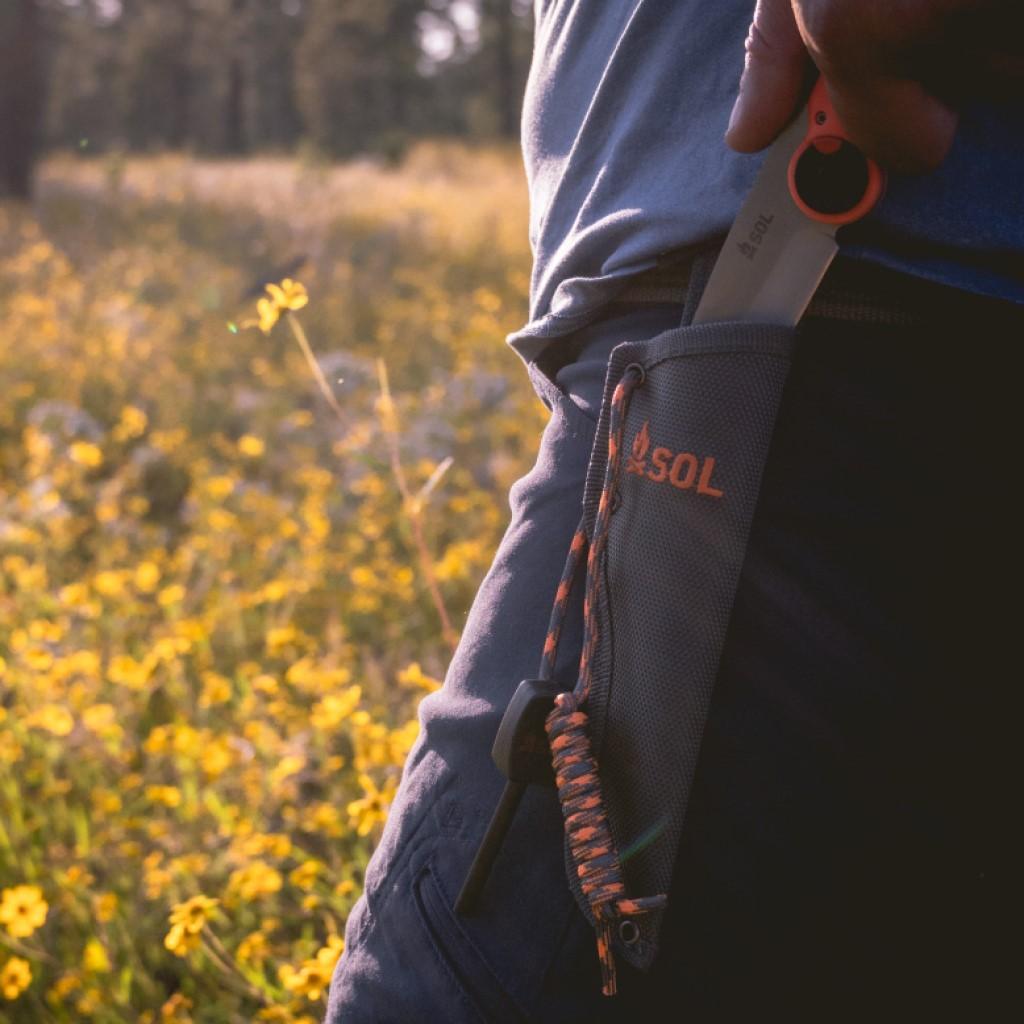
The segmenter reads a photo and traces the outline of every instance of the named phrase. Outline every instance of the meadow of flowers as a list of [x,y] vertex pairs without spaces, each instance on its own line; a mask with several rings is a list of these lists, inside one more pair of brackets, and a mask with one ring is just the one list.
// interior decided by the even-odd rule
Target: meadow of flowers
[[0,1022],[319,1022],[348,913],[417,728],[416,703],[441,680],[466,612],[507,520],[506,492],[534,455],[545,413],[503,336],[524,318],[529,265],[524,185],[515,153],[421,146],[400,168],[316,165],[281,159],[206,164],[182,158],[51,160],[43,169],[39,199],[32,209],[0,205],[0,775]]

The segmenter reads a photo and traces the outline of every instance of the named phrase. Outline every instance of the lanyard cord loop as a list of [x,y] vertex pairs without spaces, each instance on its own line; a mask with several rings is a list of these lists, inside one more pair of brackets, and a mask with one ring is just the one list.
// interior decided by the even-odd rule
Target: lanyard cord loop
[[598,955],[602,971],[602,993],[613,996],[616,991],[615,964],[611,946],[613,923],[664,907],[667,895],[633,899],[627,897],[618,853],[609,827],[595,758],[591,748],[589,722],[585,707],[590,691],[598,634],[596,614],[601,588],[601,559],[608,540],[609,525],[619,474],[624,421],[631,394],[645,379],[644,369],[637,364],[629,365],[614,391],[610,409],[607,465],[593,533],[593,543],[589,545],[583,522],[577,529],[557,592],[542,659],[541,678],[551,679],[569,596],[587,550],[584,608],[584,637],[576,688],[559,695],[545,722],[570,852],[584,894],[596,923]]

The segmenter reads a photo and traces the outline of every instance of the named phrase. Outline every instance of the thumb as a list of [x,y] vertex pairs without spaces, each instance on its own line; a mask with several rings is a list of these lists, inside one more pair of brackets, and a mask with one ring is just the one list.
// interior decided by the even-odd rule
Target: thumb
[[746,56],[737,99],[734,105],[725,139],[730,148],[742,152],[755,152],[770,144],[789,121],[796,108],[804,82],[809,58],[797,26],[790,0],[758,0],[746,41]]

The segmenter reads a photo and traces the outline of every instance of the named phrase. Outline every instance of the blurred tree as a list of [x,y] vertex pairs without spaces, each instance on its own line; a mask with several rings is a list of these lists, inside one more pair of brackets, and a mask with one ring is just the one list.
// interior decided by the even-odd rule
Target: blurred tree
[[116,71],[114,86],[124,133],[132,148],[182,147],[186,142],[189,134],[189,110],[191,79],[190,46],[194,23],[189,2],[155,3],[150,0],[121,0]]
[[37,0],[1,0],[0,5],[0,193],[28,199],[31,191],[31,181],[37,141],[37,125],[42,104],[43,66],[42,9]]
[[246,28],[248,36],[244,51],[244,79],[247,96],[245,112],[245,133],[251,148],[285,148],[293,146],[303,132],[295,97],[295,51],[305,25],[306,7],[296,2],[290,3],[279,0],[250,0]]
[[435,81],[437,120],[454,120],[463,132],[474,136],[518,138],[522,97],[531,57],[533,24],[531,0],[430,0],[422,18],[424,51],[428,57],[427,66]]
[[424,4],[419,0],[309,0],[305,29],[297,50],[296,77],[299,105],[310,141],[323,150],[335,154],[350,154],[365,149],[398,147],[410,129],[414,95],[418,84],[417,61],[419,57],[417,18]]
[[[530,0],[174,0],[0,0],[9,22],[17,11],[42,5],[52,13],[57,32],[46,121],[48,144],[101,150],[115,145],[129,149],[186,148],[209,153],[239,153],[292,148],[303,137],[325,153],[342,156],[371,150],[397,156],[409,140],[426,135],[516,136],[531,43]],[[5,32],[0,44],[0,82],[17,82],[25,106],[25,76],[15,76],[3,53],[15,49],[13,32]],[[33,48],[18,46],[22,62]]]
[[516,64],[515,18],[511,0],[481,0],[482,41],[493,69],[491,75],[491,90],[494,100],[499,132],[506,137],[514,137],[518,135],[519,126],[518,79]]
[[53,19],[56,38],[49,76],[48,103],[45,117],[48,143],[88,149],[98,140],[108,141],[122,132],[118,98],[112,85],[118,45],[118,24],[104,19],[87,3],[73,7],[55,8],[60,16]]

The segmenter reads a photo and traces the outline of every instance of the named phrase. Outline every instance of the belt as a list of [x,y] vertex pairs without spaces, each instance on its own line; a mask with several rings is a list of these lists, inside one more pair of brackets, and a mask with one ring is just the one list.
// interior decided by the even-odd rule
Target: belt
[[[808,307],[804,316],[877,323],[902,324],[948,323],[949,317],[1005,316],[1018,325],[1024,321],[1024,306],[920,278],[876,264],[853,259],[840,253],[831,264]],[[721,246],[721,241],[712,247],[684,250],[664,256],[656,267],[629,278],[609,306],[606,315],[620,315],[623,307],[650,304],[678,304],[685,307],[684,322],[688,322],[708,280]]]

